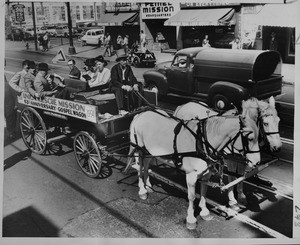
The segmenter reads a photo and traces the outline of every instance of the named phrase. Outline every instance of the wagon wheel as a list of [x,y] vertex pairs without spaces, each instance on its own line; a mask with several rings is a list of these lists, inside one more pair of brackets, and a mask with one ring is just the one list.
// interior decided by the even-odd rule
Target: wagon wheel
[[27,147],[33,152],[39,154],[43,154],[45,151],[47,144],[46,126],[43,120],[36,110],[32,108],[28,107],[27,107],[22,110],[20,118],[20,128],[23,140]]
[[78,164],[81,169],[84,173],[90,177],[94,178],[98,176],[101,170],[102,160],[100,152],[96,143],[93,137],[88,134],[87,132],[81,131],[75,136],[73,146],[75,157]]

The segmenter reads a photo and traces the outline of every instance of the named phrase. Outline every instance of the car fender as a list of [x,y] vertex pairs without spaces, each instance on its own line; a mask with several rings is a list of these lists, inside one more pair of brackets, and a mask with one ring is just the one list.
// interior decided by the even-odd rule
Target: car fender
[[226,98],[236,106],[240,106],[240,102],[243,100],[248,99],[249,95],[249,92],[243,87],[239,85],[230,82],[224,81],[219,81],[217,82],[216,82],[211,86],[209,90],[207,102],[208,102],[211,106],[213,97],[218,94],[225,96]]
[[163,95],[167,94],[168,90],[168,86],[167,77],[163,74],[155,70],[148,70],[143,74],[144,82],[146,87],[151,84],[155,84],[157,87],[159,91],[159,94]]

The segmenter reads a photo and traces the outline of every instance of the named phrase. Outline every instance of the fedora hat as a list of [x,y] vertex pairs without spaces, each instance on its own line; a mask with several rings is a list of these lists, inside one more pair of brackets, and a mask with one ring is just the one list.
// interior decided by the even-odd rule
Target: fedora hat
[[36,69],[36,65],[34,61],[29,61],[28,64],[28,68],[31,69]]
[[128,56],[126,54],[124,50],[125,49],[118,49],[117,51],[116,49],[116,54],[117,56],[116,61],[118,62],[122,60],[127,59]]
[[38,68],[39,71],[48,71],[49,69],[48,64],[46,63],[39,63]]
[[105,59],[104,61],[104,57],[101,55],[100,55],[96,57],[95,60],[96,62],[99,61],[104,64],[105,67],[108,63]]

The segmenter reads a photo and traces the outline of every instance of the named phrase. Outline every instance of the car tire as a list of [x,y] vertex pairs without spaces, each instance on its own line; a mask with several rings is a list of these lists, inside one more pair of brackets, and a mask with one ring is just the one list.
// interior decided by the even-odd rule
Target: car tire
[[82,41],[82,46],[86,46],[87,45],[86,41]]
[[217,94],[213,96],[212,103],[211,103],[213,107],[214,108],[218,110],[225,110],[229,109],[230,104],[228,99],[223,95],[219,94]]

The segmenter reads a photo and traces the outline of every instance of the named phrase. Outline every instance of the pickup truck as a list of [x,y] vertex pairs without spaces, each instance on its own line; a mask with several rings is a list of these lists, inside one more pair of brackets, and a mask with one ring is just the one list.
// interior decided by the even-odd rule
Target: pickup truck
[[253,97],[260,99],[264,99],[281,94],[282,86],[281,66],[282,64],[281,58],[279,53],[275,51],[222,49],[214,48],[193,47],[179,50],[174,55],[173,61],[157,64],[154,69],[146,71],[143,75],[145,86],[155,91],[158,91],[158,97],[173,95],[199,100],[206,103],[213,108],[222,110],[231,108],[231,103],[240,108],[241,101]]

